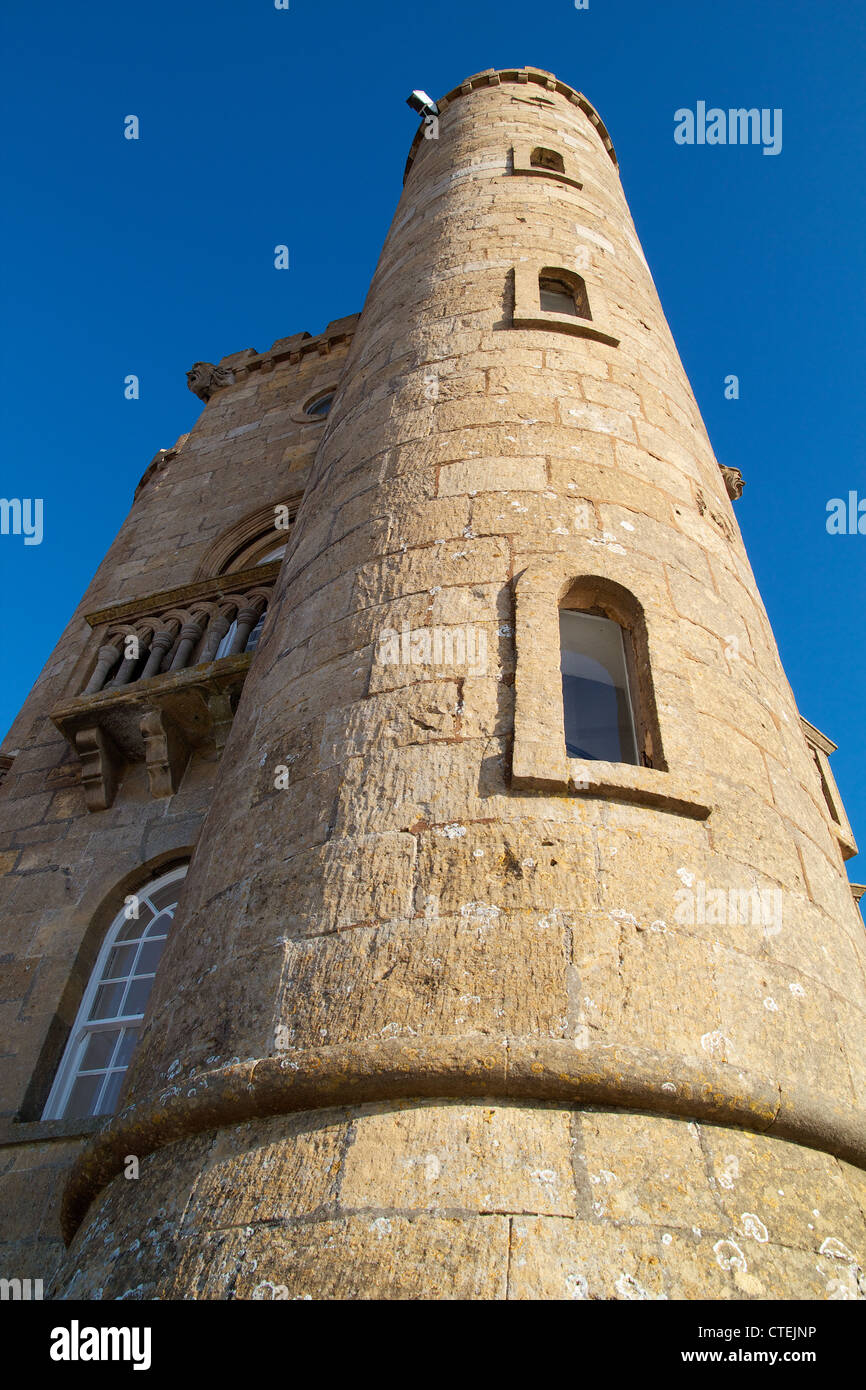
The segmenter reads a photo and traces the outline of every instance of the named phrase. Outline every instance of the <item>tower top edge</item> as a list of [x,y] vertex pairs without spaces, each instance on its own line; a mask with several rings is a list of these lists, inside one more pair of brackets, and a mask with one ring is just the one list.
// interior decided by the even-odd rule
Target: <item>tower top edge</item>
[[[534,84],[561,95],[584,111],[597,130],[604,146],[615,167],[619,169],[618,161],[613,143],[605,125],[593,104],[580,92],[547,71],[533,67],[525,67],[521,69],[490,69],[466,78],[456,87],[437,100],[440,109],[480,88],[495,87],[507,82],[522,85]],[[424,127],[422,123],[412,143],[404,172],[404,182],[408,176],[420,143],[424,137]]]

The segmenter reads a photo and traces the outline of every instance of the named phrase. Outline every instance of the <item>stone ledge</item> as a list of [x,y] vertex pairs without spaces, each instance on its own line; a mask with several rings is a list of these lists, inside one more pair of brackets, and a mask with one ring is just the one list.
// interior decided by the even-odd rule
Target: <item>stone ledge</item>
[[694,785],[670,773],[633,765],[617,764],[568,758],[567,762],[569,771],[568,786],[569,793],[610,800],[652,806],[702,820],[710,816],[713,807],[699,793]]
[[597,327],[590,321],[577,318],[570,315],[540,311],[536,314],[521,315],[515,312],[512,322],[513,329],[523,329],[551,331],[601,342],[612,347],[618,347],[621,340],[611,333]]
[[72,1139],[86,1139],[95,1134],[105,1127],[106,1116],[88,1118],[61,1119],[50,1121],[22,1121],[8,1120],[0,1121],[0,1148],[14,1146],[66,1141]]
[[647,1049],[610,1046],[577,1047],[575,1042],[446,1037],[408,1043],[398,1040],[374,1041],[288,1053],[200,1072],[121,1111],[76,1160],[64,1195],[61,1222],[65,1240],[70,1243],[95,1197],[121,1171],[126,1154],[135,1153],[140,1158],[193,1135],[275,1115],[376,1102],[421,1099],[504,1099],[640,1111],[742,1129],[817,1149],[866,1169],[866,1111],[844,1110],[822,1095],[723,1063],[693,1061]]
[[574,795],[649,806],[704,821],[711,815],[712,805],[692,782],[668,772],[632,765],[569,758],[549,741],[534,742],[523,738],[515,741],[510,786],[515,790]]

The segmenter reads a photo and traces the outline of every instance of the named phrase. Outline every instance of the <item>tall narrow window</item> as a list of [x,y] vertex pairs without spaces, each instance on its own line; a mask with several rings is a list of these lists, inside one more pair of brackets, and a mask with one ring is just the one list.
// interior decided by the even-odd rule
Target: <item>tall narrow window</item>
[[592,319],[585,282],[582,277],[571,272],[544,268],[539,275],[539,297],[541,311],[570,315],[587,319]]
[[633,703],[630,687],[623,631],[619,624],[605,617],[588,613],[560,610],[561,666],[566,748],[569,757],[632,764],[639,763]]
[[117,917],[108,932],[94,967],[43,1115],[43,1119],[91,1117],[115,1111],[122,1084],[141,1031],[141,1025],[159,961],[169,936],[182,882],[187,870],[185,865],[149,883]]

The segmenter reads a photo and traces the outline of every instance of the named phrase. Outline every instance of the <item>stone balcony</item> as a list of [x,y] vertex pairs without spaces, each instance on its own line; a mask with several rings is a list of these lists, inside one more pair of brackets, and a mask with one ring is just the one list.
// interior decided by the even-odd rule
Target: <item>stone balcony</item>
[[87,809],[97,812],[111,806],[125,764],[145,761],[151,794],[157,798],[176,792],[193,751],[208,747],[220,752],[225,745],[279,567],[277,562],[211,579],[86,615],[96,635],[88,682],[81,694],[54,707],[50,717],[79,757]]

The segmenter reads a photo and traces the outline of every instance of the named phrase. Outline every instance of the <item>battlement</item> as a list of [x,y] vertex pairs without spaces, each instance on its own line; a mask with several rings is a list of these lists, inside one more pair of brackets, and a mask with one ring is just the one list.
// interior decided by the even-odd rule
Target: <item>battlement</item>
[[[596,109],[583,94],[545,70],[529,67],[521,69],[487,70],[469,77],[437,101],[440,113],[451,103],[479,88],[499,86],[503,83],[534,84],[564,96],[574,105],[583,110],[597,131],[615,167],[619,167],[613,143],[605,125]],[[404,184],[412,167],[420,143],[425,137],[425,126],[422,122],[411,147],[404,172]]]
[[216,364],[202,361],[193,364],[187,375],[189,389],[206,403],[217,389],[239,382],[254,372],[271,369],[279,363],[297,364],[306,356],[314,354],[325,357],[338,344],[349,341],[354,335],[360,312],[331,322],[322,333],[314,336],[305,331],[276,340],[269,349],[261,353],[252,347],[225,356]]

